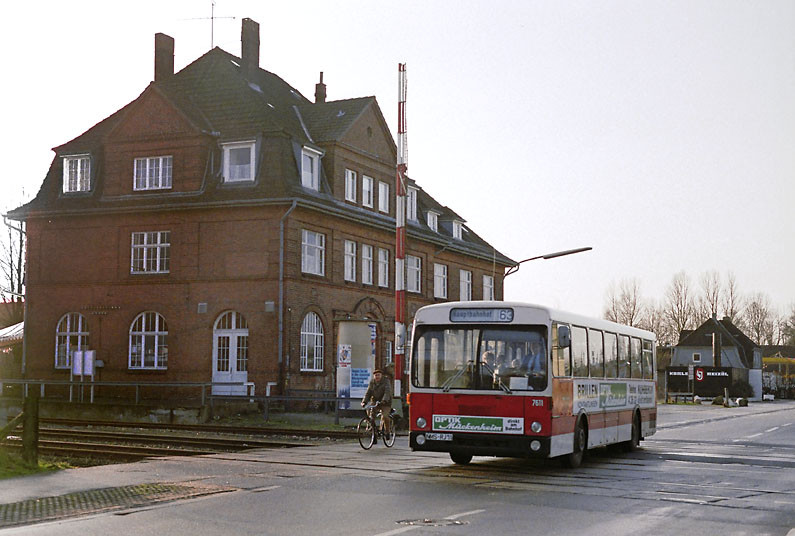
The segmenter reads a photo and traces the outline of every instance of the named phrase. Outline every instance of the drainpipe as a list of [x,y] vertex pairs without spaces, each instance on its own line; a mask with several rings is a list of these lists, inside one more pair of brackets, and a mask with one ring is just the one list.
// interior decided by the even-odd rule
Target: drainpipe
[[283,357],[284,321],[284,227],[286,219],[296,207],[297,201],[293,200],[292,204],[280,220],[280,239],[279,262],[279,300],[278,323],[278,360],[280,376],[279,381],[279,386],[284,386],[286,381],[289,377],[289,362],[285,365]]

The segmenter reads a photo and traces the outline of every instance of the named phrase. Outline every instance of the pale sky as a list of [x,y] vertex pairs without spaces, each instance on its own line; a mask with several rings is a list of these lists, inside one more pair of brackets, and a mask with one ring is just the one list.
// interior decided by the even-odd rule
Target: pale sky
[[[557,259],[527,263],[506,280],[505,299],[540,303],[600,317],[609,284],[624,278],[638,278],[644,297],[659,299],[676,271],[686,270],[694,284],[706,270],[733,271],[742,293],[765,292],[781,310],[795,302],[795,11],[794,1],[492,1],[278,1],[217,0],[215,9],[216,19],[213,44],[239,56],[241,19],[248,16],[261,24],[260,66],[278,75],[310,99],[322,70],[329,100],[375,95],[395,137],[397,108],[397,64],[408,63],[408,174],[441,203],[454,209],[474,231],[514,260],[587,245],[594,251]],[[175,68],[181,69],[210,49],[210,0],[22,2],[4,6],[2,43],[4,80],[2,146],[7,161],[0,185],[0,208],[3,212],[36,195],[53,157],[51,148],[69,141],[137,97],[153,78],[154,33],[163,32],[175,38]]]

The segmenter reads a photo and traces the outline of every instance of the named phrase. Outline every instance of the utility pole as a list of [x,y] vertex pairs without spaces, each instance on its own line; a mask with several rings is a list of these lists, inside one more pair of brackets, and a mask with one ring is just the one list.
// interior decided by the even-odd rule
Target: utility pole
[[399,72],[399,88],[397,150],[396,183],[396,235],[395,272],[395,376],[394,380],[395,386],[394,393],[402,399],[402,385],[406,338],[405,315],[406,310],[405,291],[405,259],[406,237],[406,195],[405,176],[407,168],[406,108],[406,67],[405,63],[398,64]]

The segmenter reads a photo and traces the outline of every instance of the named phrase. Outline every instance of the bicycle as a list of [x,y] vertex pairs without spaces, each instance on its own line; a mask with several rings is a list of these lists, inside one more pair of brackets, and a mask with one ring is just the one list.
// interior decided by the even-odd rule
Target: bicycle
[[365,408],[366,416],[362,418],[357,427],[357,435],[361,447],[366,450],[370,449],[377,441],[380,436],[386,447],[393,447],[396,437],[395,428],[395,424],[390,414],[384,415],[384,422],[388,421],[390,433],[386,434],[381,425],[376,425],[374,411],[377,406],[373,404],[368,404]]

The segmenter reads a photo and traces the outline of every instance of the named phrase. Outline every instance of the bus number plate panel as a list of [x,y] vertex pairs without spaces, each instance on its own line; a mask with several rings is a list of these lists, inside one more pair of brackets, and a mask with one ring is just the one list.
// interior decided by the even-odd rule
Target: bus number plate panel
[[438,441],[453,441],[453,433],[438,433],[430,432],[425,434],[427,440]]

